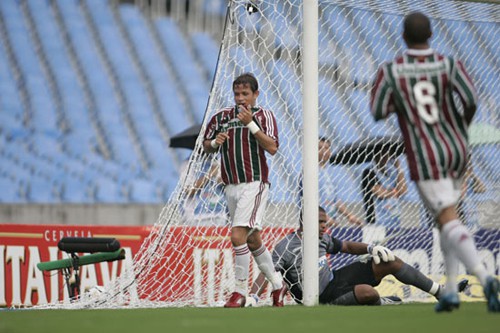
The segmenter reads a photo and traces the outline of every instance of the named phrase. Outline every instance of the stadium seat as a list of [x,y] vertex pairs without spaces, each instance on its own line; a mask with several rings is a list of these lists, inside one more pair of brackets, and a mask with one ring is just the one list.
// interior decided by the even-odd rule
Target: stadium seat
[[124,190],[122,184],[116,182],[112,180],[105,178],[98,178],[100,179],[95,179],[92,188],[94,201],[98,203],[126,203],[126,198],[124,194]]
[[0,189],[2,189],[0,192],[0,203],[19,203],[24,201],[20,196],[20,184],[13,180],[8,178],[0,177]]
[[188,89],[189,93],[198,96],[204,96],[204,98],[200,98],[192,101],[194,110],[186,110],[192,112],[197,121],[201,121],[205,112],[206,102],[208,98],[210,87],[206,82],[205,78],[195,65],[196,62],[192,54],[189,50],[186,39],[183,36],[175,22],[169,18],[164,18],[156,20],[155,25],[161,39],[163,47],[167,52],[174,66],[174,68],[182,84]]
[[154,204],[161,203],[163,198],[160,198],[158,186],[154,183],[150,181],[143,179],[135,179],[130,182],[128,186],[128,197],[131,202],[136,203],[147,204],[145,203]]
[[208,76],[207,75],[208,82],[212,82],[214,77],[216,68],[219,51],[219,47],[208,33],[204,32],[195,32],[190,35],[197,57],[201,63]]
[[[23,1],[0,1],[0,19],[5,29],[0,32],[0,124],[0,177],[19,190],[12,200],[56,200],[42,190],[57,183],[63,202],[94,202],[96,197],[87,193],[88,182],[103,178],[111,182],[109,190],[94,184],[100,202],[143,200],[150,188],[160,184],[165,195],[156,200],[165,201],[179,181],[178,163],[190,155],[190,150],[168,148],[165,139],[203,119],[219,53],[219,41],[206,32],[184,30],[170,17],[151,18],[152,26],[138,6],[123,3],[113,8],[113,2],[98,0],[27,0]],[[320,31],[331,39],[332,45],[320,51],[320,62],[333,68],[344,59],[354,70],[351,80],[363,84],[373,76],[374,65],[393,56],[394,51],[404,47],[399,38],[387,38],[400,34],[400,17],[380,10],[373,13],[330,3],[320,11]],[[254,71],[257,77],[265,77],[264,70],[271,71],[272,80],[261,79],[259,102],[272,110],[280,122],[280,155],[275,160],[283,174],[272,175],[273,182],[291,182],[300,172],[300,158],[293,154],[300,140],[291,134],[302,126],[300,82],[295,69],[297,62],[277,52],[273,56],[273,68],[268,60]],[[489,123],[497,121],[489,110],[498,104],[496,58],[499,48],[496,25],[486,12],[484,22],[450,22],[449,27],[437,26],[434,32],[436,49],[445,54],[460,53],[472,48],[483,54],[486,60],[475,64],[466,58],[466,64],[482,96],[476,119]],[[321,73],[320,84],[321,131],[331,137],[353,142],[364,136],[383,136],[396,132],[393,121],[375,124],[368,111],[368,95],[366,86],[343,90],[331,98],[335,85],[334,73]],[[273,14],[268,23],[279,36],[271,47],[298,46],[298,39],[293,31],[301,14],[298,1],[272,4],[285,11],[291,22]],[[246,71],[252,60],[246,47],[253,43],[247,41],[228,51],[229,66],[237,72]],[[494,181],[496,167],[492,149],[477,147],[478,174]],[[262,22],[257,15],[248,15],[243,6],[237,6],[235,21],[242,30],[262,31]],[[201,7],[212,18],[223,17],[228,6],[225,0],[206,0]],[[468,2],[458,6],[439,3],[425,9],[458,16],[467,14]],[[129,196],[123,196],[121,184],[134,184],[138,178],[141,184],[127,187]],[[450,28],[459,28],[462,32],[447,39]],[[232,78],[221,68],[221,77],[227,75],[229,85]],[[331,55],[338,49],[342,49],[341,56]],[[339,140],[334,140],[332,148],[338,148]],[[262,6],[261,13],[267,14],[268,7]],[[348,168],[347,176],[357,173]],[[286,195],[278,200],[291,201]],[[73,183],[66,178],[78,178]]]
[[55,203],[59,201],[55,193],[55,184],[51,181],[45,179],[39,178],[33,178],[28,181],[27,187],[27,198],[28,202],[43,203]]
[[92,203],[93,201],[89,194],[90,194],[90,189],[88,183],[75,177],[68,177],[62,181],[61,192],[61,202],[70,203],[81,203],[83,204],[88,203]]

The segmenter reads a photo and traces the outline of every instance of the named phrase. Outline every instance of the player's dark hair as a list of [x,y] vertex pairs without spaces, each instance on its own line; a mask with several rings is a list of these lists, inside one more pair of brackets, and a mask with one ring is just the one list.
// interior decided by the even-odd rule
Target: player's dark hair
[[321,142],[325,142],[331,144],[330,140],[326,137],[323,136],[319,138],[320,143]]
[[233,82],[233,90],[238,85],[248,85],[252,91],[253,92],[255,93],[258,89],[258,82],[255,76],[251,73],[244,73],[236,78]]
[[[303,210],[301,209],[299,216],[299,224],[302,229],[303,223]],[[323,207],[319,206],[318,207],[318,211],[321,212],[326,213],[326,211]]]
[[419,44],[426,43],[432,34],[431,24],[429,18],[421,12],[412,12],[405,17],[403,25],[403,34],[407,44]]

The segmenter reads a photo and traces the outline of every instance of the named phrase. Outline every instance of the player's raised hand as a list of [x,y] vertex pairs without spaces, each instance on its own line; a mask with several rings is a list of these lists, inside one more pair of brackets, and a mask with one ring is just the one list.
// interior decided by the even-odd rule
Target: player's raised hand
[[247,125],[253,120],[252,115],[251,109],[251,105],[246,106],[242,105],[238,105],[239,111],[237,115],[237,118],[245,125]]

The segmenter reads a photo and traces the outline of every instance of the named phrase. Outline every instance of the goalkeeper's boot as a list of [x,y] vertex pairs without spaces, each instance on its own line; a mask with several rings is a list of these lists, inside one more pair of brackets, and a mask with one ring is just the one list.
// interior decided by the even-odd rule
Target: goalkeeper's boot
[[459,281],[457,285],[458,292],[462,292],[467,288],[469,284],[469,280],[465,278]]
[[[465,278],[463,279],[461,279],[457,284],[457,289],[459,293],[464,292],[467,288],[469,285],[469,280]],[[439,300],[441,298],[440,295],[442,291],[440,290],[444,290],[444,286],[440,285],[440,289],[438,293],[435,297]],[[443,292],[444,294],[444,291]]]
[[283,281],[283,286],[280,288],[273,291],[272,291],[271,295],[272,295],[273,306],[276,307],[283,307],[284,305],[284,298],[287,292],[287,287],[285,283]]
[[448,293],[439,298],[438,303],[435,307],[435,311],[438,312],[443,312],[445,311],[450,312],[454,310],[459,308],[460,304],[459,298],[457,293]]
[[245,305],[246,301],[246,297],[243,295],[237,292],[233,292],[231,296],[224,306],[226,308],[243,308]]
[[402,304],[402,300],[400,297],[396,296],[387,296],[383,297],[380,297],[380,305],[398,305]]
[[485,299],[486,297],[488,307],[488,311],[493,312],[500,312],[500,302],[498,296],[499,298],[500,287],[500,283],[497,279],[493,277],[489,277],[486,282],[484,289]]

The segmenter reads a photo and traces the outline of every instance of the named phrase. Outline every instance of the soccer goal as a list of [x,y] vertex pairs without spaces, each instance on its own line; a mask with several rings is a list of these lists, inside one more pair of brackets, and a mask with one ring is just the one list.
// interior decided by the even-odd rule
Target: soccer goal
[[[319,0],[318,21],[318,131],[331,153],[319,182],[320,202],[325,194],[328,199],[322,203],[331,218],[332,232],[339,238],[387,245],[404,260],[435,280],[442,281],[444,270],[437,235],[409,177],[395,117],[384,123],[374,123],[368,105],[369,91],[378,65],[393,58],[404,50],[401,34],[403,16],[413,10],[422,11],[431,18],[434,31],[431,46],[442,53],[455,56],[464,62],[479,91],[480,105],[474,122],[469,130],[472,149],[471,170],[460,207],[465,222],[474,234],[480,254],[489,271],[498,275],[500,267],[499,240],[500,119],[498,109],[500,105],[499,84],[500,71],[498,33],[500,22],[499,3],[470,1],[364,0]],[[260,83],[259,104],[273,111],[278,121],[280,145],[278,153],[271,159],[271,188],[263,235],[269,249],[286,234],[297,228],[302,204],[302,185],[310,180],[301,177],[304,162],[318,166],[318,160],[303,160],[303,124],[311,120],[303,116],[304,75],[303,0],[232,0],[229,4],[217,68],[205,117],[205,123],[216,110],[233,104],[231,84],[235,77],[245,72],[253,72]],[[135,257],[133,274],[123,276],[104,293],[79,304],[86,307],[152,306],[220,306],[232,290],[234,263],[222,184],[217,174],[218,157],[205,155],[200,147],[203,139],[199,137],[186,170],[148,237]],[[378,163],[385,158],[397,162],[407,189],[380,211],[370,185]],[[399,295],[407,301],[430,301],[428,296],[389,280],[378,288],[382,295]],[[336,255],[328,263],[336,269],[352,261],[352,256]],[[481,288],[472,288],[466,298],[481,299]],[[251,272],[258,273],[255,265]]]

